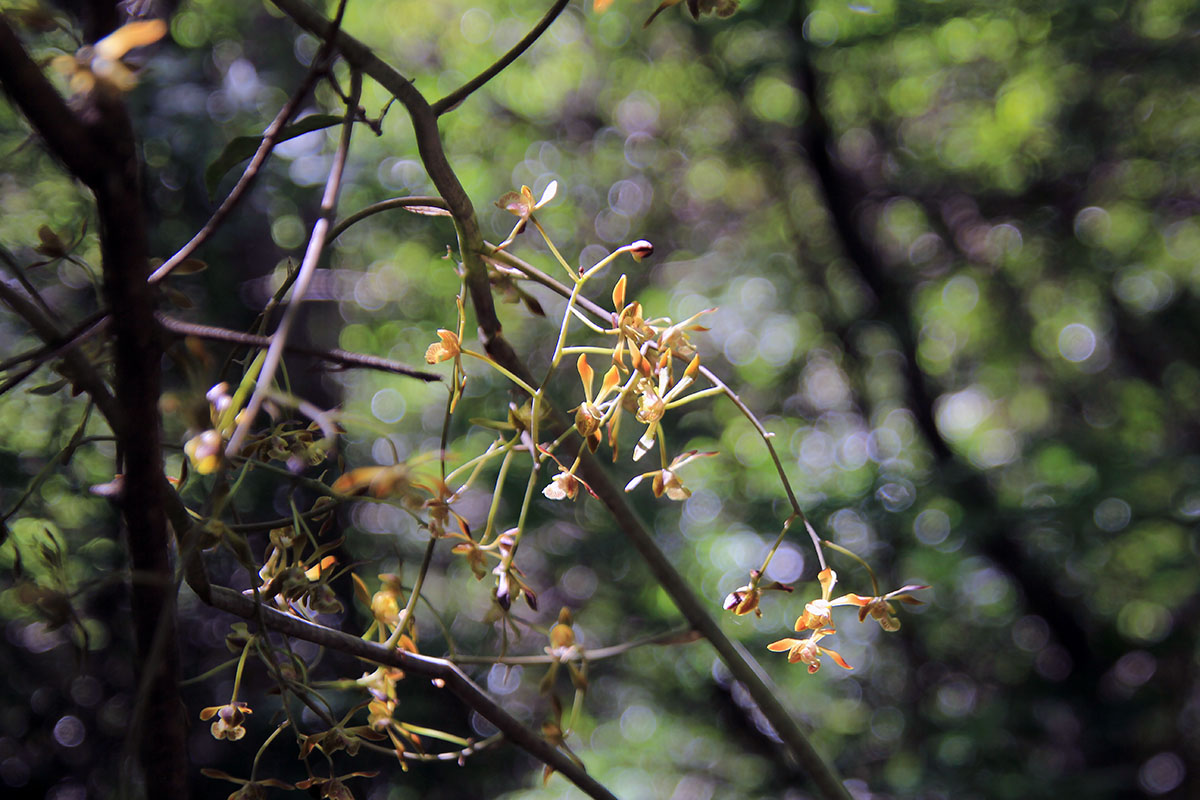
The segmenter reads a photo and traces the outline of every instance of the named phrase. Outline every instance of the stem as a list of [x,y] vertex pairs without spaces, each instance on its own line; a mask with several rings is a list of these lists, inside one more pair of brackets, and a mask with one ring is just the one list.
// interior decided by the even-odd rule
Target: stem
[[460,352],[464,355],[472,357],[484,362],[507,378],[531,396],[536,396],[537,392],[527,383],[509,370],[486,355],[474,352],[463,348]]
[[398,208],[423,207],[446,209],[445,201],[435,196],[412,196],[393,198],[372,204],[347,217],[332,228],[327,237],[327,243],[330,243],[355,224],[369,217],[382,212]]
[[869,575],[872,584],[874,596],[879,597],[881,594],[876,576],[873,570],[867,562],[859,556],[846,548],[827,540],[823,540],[823,544],[828,547],[853,559],[865,568]]
[[[346,368],[363,368],[398,374],[428,382],[443,381],[442,377],[434,373],[418,370],[390,359],[338,349],[323,350],[287,344],[287,352],[319,359]],[[187,322],[176,319],[160,312],[156,314],[156,319],[164,329],[174,334],[230,343],[252,348],[264,349],[269,348],[271,341],[269,337],[245,333],[218,327]]]
[[399,616],[396,627],[385,643],[387,648],[395,648],[404,631],[408,626],[417,602],[420,596],[424,580],[429,569],[437,540],[431,537],[425,550],[422,562],[408,600],[405,607]]
[[229,705],[233,705],[236,703],[247,657],[251,647],[255,641],[256,637],[251,636],[243,647],[242,653],[239,658],[235,674],[234,684]]
[[287,307],[266,353],[266,358],[244,418],[231,437],[226,450],[227,456],[232,457],[239,452],[260,409],[281,362],[288,337],[297,317],[313,274],[320,260],[335,210],[349,147],[350,137],[362,87],[362,74],[355,69],[352,73],[350,100],[347,104],[341,137],[325,187],[319,216],[315,224],[293,289],[292,300]]
[[492,498],[484,531],[479,540],[480,545],[486,545],[494,531],[494,525],[500,502],[503,484],[510,466],[513,453],[511,441],[505,448],[505,455],[498,471]]
[[[153,284],[167,277],[174,268],[189,257],[216,231],[251,187],[273,149],[282,130],[295,114],[320,75],[328,69],[326,62],[333,48],[333,40],[327,36],[300,85],[264,132],[261,143],[237,182],[229,194],[197,234],[177,252],[155,270],[148,279]],[[335,30],[340,26],[347,0],[340,0],[333,24]]]
[[815,533],[796,497],[777,452],[772,443],[773,434],[767,431],[752,410],[748,408],[738,395],[706,367],[700,365],[699,370],[711,383],[725,394],[752,424],[762,439],[769,452],[794,513],[803,521],[812,541],[822,570],[826,568],[826,564],[820,538]]
[[473,79],[436,102],[431,107],[434,114],[438,116],[454,108],[473,92],[484,85],[506,68],[538,40],[566,6],[570,0],[557,0],[532,30],[498,60]]

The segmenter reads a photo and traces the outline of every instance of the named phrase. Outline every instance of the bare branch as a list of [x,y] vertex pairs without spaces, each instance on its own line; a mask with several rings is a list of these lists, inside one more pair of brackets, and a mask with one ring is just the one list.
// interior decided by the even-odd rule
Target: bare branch
[[[338,349],[325,350],[288,344],[285,348],[287,352],[322,360],[343,368],[360,368],[388,372],[431,382],[441,381],[442,377],[434,373],[422,371],[393,360],[377,356]],[[159,312],[155,317],[162,327],[173,334],[217,341],[221,341],[253,348],[268,348],[272,340],[268,337],[218,327],[186,322]]]
[[302,639],[377,664],[399,668],[410,674],[441,682],[463,702],[499,729],[509,740],[560,773],[591,797],[601,800],[615,800],[615,796],[582,768],[540,736],[508,713],[455,665],[449,661],[416,654],[375,643],[294,617],[257,603],[252,599],[226,587],[212,587],[212,603],[214,607],[253,622],[261,620],[273,630],[295,638]]
[[[148,281],[155,283],[167,277],[173,269],[189,257],[215,232],[250,189],[276,144],[278,137],[286,124],[292,119],[317,80],[328,68],[327,61],[332,50],[331,40],[326,39],[316,54],[304,79],[264,132],[261,143],[235,185],[210,218],[191,240],[152,273]],[[339,6],[333,25],[339,26],[346,6],[343,1]]]
[[382,212],[398,208],[428,208],[439,209],[449,211],[445,202],[441,197],[425,196],[410,196],[393,198],[375,203],[362,209],[347,217],[335,225],[328,235],[328,241],[331,242],[336,239],[351,226],[369,217]]
[[[700,635],[690,628],[681,628],[606,647],[580,651],[577,658],[590,662],[615,657],[637,648],[649,645],[657,645],[661,646],[692,643],[700,639]],[[446,659],[457,664],[483,664],[528,665],[550,664],[561,661],[560,657],[548,654],[541,655],[515,656],[456,655]]]
[[498,60],[473,79],[436,102],[431,107],[435,115],[439,116],[453,109],[475,91],[483,86],[506,68],[538,40],[567,5],[570,0],[557,0],[533,29]]
[[361,74],[357,70],[352,73],[352,87],[347,107],[340,140],[323,194],[319,216],[314,225],[292,292],[292,298],[272,336],[253,394],[246,407],[245,416],[230,438],[226,451],[229,458],[237,455],[269,390],[281,360],[290,330],[296,319],[312,276],[321,257],[334,214],[348,153],[350,139],[362,86]]

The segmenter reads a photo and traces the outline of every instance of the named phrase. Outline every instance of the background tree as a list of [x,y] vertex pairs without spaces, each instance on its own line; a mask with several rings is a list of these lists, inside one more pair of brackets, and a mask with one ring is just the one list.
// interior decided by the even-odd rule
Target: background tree
[[[292,1],[260,6],[214,0],[180,5],[162,42],[137,52],[136,88],[98,60],[147,34],[81,54],[70,17],[15,4],[0,28],[4,165],[0,513],[5,515],[7,675],[0,781],[58,797],[131,789],[140,762],[148,789],[222,797],[239,786],[200,777],[199,768],[333,791],[338,774],[359,797],[557,796],[578,791],[559,776],[542,786],[540,757],[575,775],[566,746],[618,797],[807,796],[821,792],[821,767],[776,714],[790,708],[856,795],[974,797],[1196,793],[1196,604],[1196,310],[1195,3],[743,2],[735,17],[690,19],[705,3],[670,6],[643,30],[654,4],[610,3],[603,14],[572,5],[387,2],[325,10],[369,50],[330,37],[321,18]],[[578,307],[608,313],[615,276],[627,272],[626,297],[678,322],[712,306],[691,342],[770,432],[791,489],[785,490],[753,419],[719,396],[666,414],[657,450],[632,467],[628,455],[645,427],[627,413],[620,462],[578,471],[600,497],[553,501],[540,493],[560,469],[547,459],[527,505],[530,453],[498,479],[496,459],[450,507],[481,538],[496,491],[497,535],[525,514],[507,624],[496,616],[504,585],[429,531],[458,529],[435,482],[506,435],[469,420],[521,421],[522,392],[479,359],[463,358],[467,382],[446,425],[455,333],[464,301],[460,346],[487,356],[527,383],[546,374],[568,300],[520,266],[572,288],[549,243],[578,271],[643,238],[655,253],[589,278]],[[762,578],[797,588],[761,596],[762,617],[722,612],[721,599],[746,585],[792,514],[788,490],[821,536],[867,560],[883,590],[930,583],[894,635],[838,607],[833,645],[854,671],[825,662],[816,676],[768,652],[819,594],[817,552],[793,524]],[[409,677],[377,686],[395,713],[363,708],[346,726],[380,723],[354,759],[321,733],[364,698],[362,647],[220,589],[247,589],[273,549],[300,557],[296,600],[351,637],[395,621],[422,653],[448,657],[491,694],[504,718],[445,664],[397,652]],[[287,340],[294,350],[246,440],[268,461],[218,463],[236,427],[210,389],[223,378],[235,408],[250,399],[254,359],[282,314],[258,315],[302,262],[313,270]],[[620,487],[660,453],[719,452],[679,469],[691,497],[651,501],[653,475],[627,493],[651,534],[621,510]],[[248,174],[249,189],[192,256],[150,291],[145,258],[176,255]],[[573,353],[558,368],[545,403],[565,412],[583,399]],[[737,671],[739,642],[775,679],[776,710]],[[839,588],[867,594],[872,582],[854,558],[827,548]],[[283,140],[301,115],[315,131],[275,143],[266,161],[244,169],[266,125]],[[491,250],[555,180],[558,194],[508,247]],[[396,768],[395,747],[465,762]],[[532,758],[488,739],[507,717],[524,726],[503,731]],[[296,548],[299,514],[324,551]],[[434,341],[448,363],[413,370]],[[517,599],[516,578],[536,593],[536,610]],[[215,607],[252,617],[235,632]],[[184,543],[169,562],[167,517]],[[570,473],[579,440],[554,453]],[[558,660],[574,644],[603,658]],[[666,569],[704,603],[690,607]],[[420,574],[422,604],[402,614]],[[598,392],[608,364],[590,353]],[[354,472],[399,462],[412,471]]]

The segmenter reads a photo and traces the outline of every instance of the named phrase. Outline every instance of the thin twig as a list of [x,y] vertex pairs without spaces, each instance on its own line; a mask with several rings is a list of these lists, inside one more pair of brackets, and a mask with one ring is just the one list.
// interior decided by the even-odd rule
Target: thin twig
[[448,210],[445,202],[442,198],[434,196],[411,196],[392,198],[372,204],[358,211],[339,222],[332,229],[328,235],[327,242],[331,242],[336,239],[351,226],[369,217],[382,212],[398,208],[424,207]]
[[[344,368],[360,368],[388,372],[431,382],[441,381],[442,377],[436,374],[415,369],[396,361],[377,356],[338,349],[325,350],[287,344],[285,348],[287,352],[319,359]],[[231,343],[252,348],[269,348],[272,338],[218,327],[186,322],[174,318],[160,312],[155,317],[163,328],[178,335]]]
[[123,417],[119,406],[107,385],[88,359],[77,348],[65,347],[64,336],[60,333],[54,321],[44,314],[39,306],[5,281],[0,280],[0,300],[25,321],[39,338],[56,352],[60,352],[63,360],[59,368],[60,372],[78,386],[92,398],[114,432],[120,434]]
[[359,71],[353,70],[350,101],[347,105],[341,136],[324,190],[319,215],[315,223],[293,288],[292,299],[286,308],[278,326],[274,333],[244,417],[230,438],[226,451],[228,458],[238,454],[270,388],[281,360],[288,336],[299,312],[313,274],[320,260],[335,211],[349,148],[349,143],[362,86],[362,77]]
[[16,259],[6,248],[0,247],[0,259],[7,265],[9,270],[29,295],[41,308],[48,315],[53,316],[53,312],[32,283]]
[[36,359],[41,363],[60,357],[67,349],[75,347],[103,330],[108,323],[107,311],[101,310],[90,315],[70,330],[61,335],[61,344],[44,343],[39,346],[0,362],[0,371],[5,371],[27,360]]
[[533,29],[498,60],[470,81],[431,105],[434,115],[439,116],[454,108],[471,94],[491,80],[506,68],[539,39],[567,5],[570,0],[557,0]]
[[[579,651],[575,658],[590,662],[615,657],[645,645],[670,645],[691,643],[700,639],[700,634],[690,628],[685,627],[602,648]],[[447,658],[454,663],[462,664],[543,665],[561,661],[560,656],[545,654],[544,655],[510,656],[458,655]]]
[[[221,225],[253,185],[263,166],[273,150],[284,127],[295,115],[304,99],[318,79],[328,68],[326,62],[333,48],[332,40],[326,39],[315,56],[308,71],[298,87],[264,132],[260,145],[235,185],[210,218],[191,240],[152,273],[148,280],[154,284],[168,276],[173,269],[193,254]],[[339,27],[344,13],[346,1],[339,3],[333,24],[335,28]]]

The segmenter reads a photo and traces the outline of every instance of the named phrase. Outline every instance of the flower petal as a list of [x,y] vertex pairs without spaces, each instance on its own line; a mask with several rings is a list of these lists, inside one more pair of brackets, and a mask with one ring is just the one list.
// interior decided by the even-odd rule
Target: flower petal
[[535,209],[540,208],[552,200],[553,200],[557,193],[558,183],[556,180],[552,180],[544,191],[541,197],[535,205]]
[[829,656],[832,660],[840,666],[848,670],[852,670],[854,668],[847,663],[841,655],[835,651],[825,648],[820,648],[822,653]]

